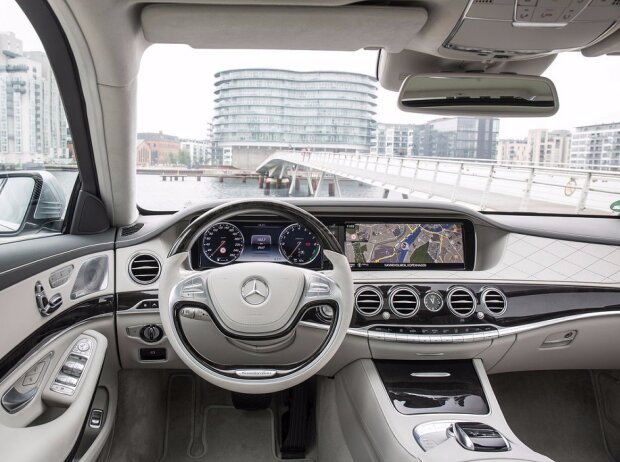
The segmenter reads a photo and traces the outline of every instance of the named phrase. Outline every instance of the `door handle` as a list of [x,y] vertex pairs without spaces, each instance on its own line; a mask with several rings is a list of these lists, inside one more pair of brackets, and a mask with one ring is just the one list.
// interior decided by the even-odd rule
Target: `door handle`
[[3,395],[1,401],[2,401],[2,405],[8,413],[13,414],[17,412],[30,402],[36,394],[38,390],[38,387],[33,387],[22,393],[13,387]]

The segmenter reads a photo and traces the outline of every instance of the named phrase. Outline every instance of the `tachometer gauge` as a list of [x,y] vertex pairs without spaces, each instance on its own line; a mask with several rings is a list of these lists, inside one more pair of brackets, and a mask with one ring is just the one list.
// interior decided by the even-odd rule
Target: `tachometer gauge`
[[221,265],[227,264],[236,260],[242,254],[244,247],[244,237],[240,230],[234,225],[225,222],[221,222],[209,227],[205,232],[203,238],[203,251],[206,257],[214,263]]
[[279,248],[282,255],[288,262],[298,265],[306,265],[313,261],[318,255],[320,251],[320,246],[316,237],[313,233],[304,226],[299,224],[292,224],[285,228],[280,235],[279,240]]

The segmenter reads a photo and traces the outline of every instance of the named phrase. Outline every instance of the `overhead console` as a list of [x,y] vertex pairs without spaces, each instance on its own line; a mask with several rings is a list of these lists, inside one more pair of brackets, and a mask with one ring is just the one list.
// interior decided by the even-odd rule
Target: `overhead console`
[[471,0],[461,19],[442,46],[449,50],[471,52],[491,58],[508,58],[526,55],[534,55],[574,49],[581,49],[603,38],[615,30],[620,16],[620,2],[612,0]]

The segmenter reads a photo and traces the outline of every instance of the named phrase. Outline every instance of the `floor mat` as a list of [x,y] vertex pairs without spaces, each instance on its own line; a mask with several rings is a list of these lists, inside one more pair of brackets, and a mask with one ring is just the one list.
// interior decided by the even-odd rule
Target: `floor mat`
[[279,462],[274,449],[274,425],[273,414],[270,409],[254,411],[242,411],[228,405],[210,404],[208,398],[200,393],[198,381],[191,375],[177,375],[170,378],[168,397],[164,454],[160,462],[251,462]]
[[588,371],[537,371],[511,373],[492,375],[489,378],[502,410],[511,428],[520,439],[532,449],[551,458],[557,462],[609,462],[611,458],[606,451],[601,429],[593,385]]

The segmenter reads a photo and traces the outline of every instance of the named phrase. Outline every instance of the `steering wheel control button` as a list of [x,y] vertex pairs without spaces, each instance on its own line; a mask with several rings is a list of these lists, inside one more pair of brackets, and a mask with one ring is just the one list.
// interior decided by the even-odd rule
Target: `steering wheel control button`
[[140,333],[140,338],[144,341],[148,343],[155,343],[162,339],[163,335],[163,331],[158,325],[150,324],[152,325],[147,325],[143,327]]
[[274,377],[277,373],[277,371],[272,369],[240,369],[235,371],[236,375],[243,378],[258,378],[256,379]]
[[266,301],[269,295],[269,287],[263,279],[258,277],[253,277],[249,279],[242,285],[241,292],[242,297],[246,303],[255,306],[262,304]]
[[181,296],[187,298],[201,298],[205,296],[205,291],[202,279],[198,277],[194,277],[184,283],[181,289]]
[[327,297],[331,295],[332,291],[332,286],[331,282],[327,277],[320,275],[313,275],[308,277],[308,289],[306,295],[307,298],[322,297]]
[[185,307],[181,309],[179,313],[182,317],[190,319],[194,319],[196,314],[196,308],[190,307]]

